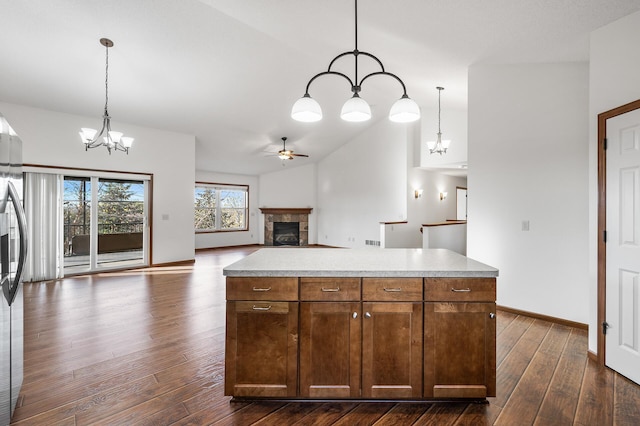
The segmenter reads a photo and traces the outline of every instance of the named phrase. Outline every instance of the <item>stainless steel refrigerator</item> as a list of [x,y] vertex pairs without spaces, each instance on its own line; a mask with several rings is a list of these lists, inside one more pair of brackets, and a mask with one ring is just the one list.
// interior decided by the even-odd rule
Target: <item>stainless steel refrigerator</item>
[[23,339],[24,335],[23,316],[22,274],[27,252],[26,237],[26,224],[22,200],[23,188],[22,181],[22,141],[9,125],[4,117],[0,114],[0,278],[2,289],[0,300],[1,325],[0,334],[0,425],[8,425],[16,405],[23,379]]

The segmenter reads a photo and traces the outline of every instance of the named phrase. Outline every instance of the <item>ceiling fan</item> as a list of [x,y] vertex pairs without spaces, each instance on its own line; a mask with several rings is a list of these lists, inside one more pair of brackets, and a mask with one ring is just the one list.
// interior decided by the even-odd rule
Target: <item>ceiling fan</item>
[[286,143],[287,137],[282,137],[283,145],[283,149],[278,151],[278,157],[282,160],[291,160],[295,157],[309,157],[308,155],[304,154],[297,154],[292,150],[287,149],[286,147]]

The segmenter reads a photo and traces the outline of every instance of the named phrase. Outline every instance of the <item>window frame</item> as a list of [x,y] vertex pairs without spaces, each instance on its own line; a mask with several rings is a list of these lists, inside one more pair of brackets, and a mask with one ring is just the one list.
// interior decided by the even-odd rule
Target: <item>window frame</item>
[[[245,232],[249,230],[249,203],[250,185],[220,183],[196,181],[194,188],[194,230],[195,234],[200,234],[226,232]],[[221,228],[223,222],[219,219],[222,217],[222,212],[225,208],[220,201],[220,191],[232,191],[240,191],[245,193],[245,202],[243,208],[238,208],[232,207],[229,209],[244,210],[244,227],[240,228]],[[199,229],[195,228],[195,216],[196,206],[195,191],[199,189],[210,189],[214,191],[215,195],[215,219],[214,228]]]

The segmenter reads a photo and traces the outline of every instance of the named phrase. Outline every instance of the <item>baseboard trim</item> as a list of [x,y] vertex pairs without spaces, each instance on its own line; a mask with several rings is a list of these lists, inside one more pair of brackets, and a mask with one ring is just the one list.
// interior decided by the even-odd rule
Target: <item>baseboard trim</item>
[[600,362],[598,355],[594,352],[588,349],[587,354],[588,359],[597,363]]
[[545,315],[522,310],[512,308],[498,305],[497,310],[530,317],[547,321],[567,326],[585,330],[588,330],[588,324],[581,323],[559,318]]
[[161,263],[153,264],[149,267],[157,268],[155,267],[167,267],[182,266],[191,265],[195,263],[195,259],[190,259],[188,260],[179,261],[173,262]]

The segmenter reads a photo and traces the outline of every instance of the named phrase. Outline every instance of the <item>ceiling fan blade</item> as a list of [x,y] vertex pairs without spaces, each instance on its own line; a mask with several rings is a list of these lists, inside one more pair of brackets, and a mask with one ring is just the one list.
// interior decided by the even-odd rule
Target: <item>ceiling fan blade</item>
[[309,155],[303,154],[301,154],[291,153],[292,156],[303,157],[309,157]]

